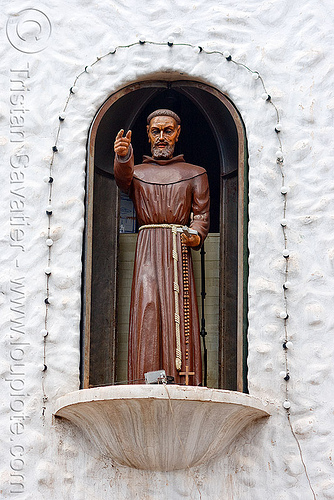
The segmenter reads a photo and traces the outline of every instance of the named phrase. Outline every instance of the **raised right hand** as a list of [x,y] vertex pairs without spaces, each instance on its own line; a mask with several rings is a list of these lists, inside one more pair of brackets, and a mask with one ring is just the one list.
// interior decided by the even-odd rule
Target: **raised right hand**
[[114,145],[114,150],[117,155],[121,157],[125,157],[128,154],[131,142],[131,138],[132,132],[130,129],[124,137],[123,133],[124,135],[124,129],[121,129],[118,133],[115,140]]

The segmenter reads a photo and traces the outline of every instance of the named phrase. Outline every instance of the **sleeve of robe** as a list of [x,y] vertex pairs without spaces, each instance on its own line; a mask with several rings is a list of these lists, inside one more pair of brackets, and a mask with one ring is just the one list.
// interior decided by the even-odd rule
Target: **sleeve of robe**
[[126,157],[120,157],[116,153],[114,163],[114,174],[117,186],[124,192],[128,194],[129,193],[133,177],[134,169],[134,158],[133,153],[132,146],[130,146],[130,151]]
[[193,179],[193,199],[192,204],[193,220],[190,225],[191,228],[198,231],[198,233],[201,239],[201,245],[193,249],[198,250],[201,246],[208,233],[210,224],[210,201],[208,180],[207,173],[198,176]]

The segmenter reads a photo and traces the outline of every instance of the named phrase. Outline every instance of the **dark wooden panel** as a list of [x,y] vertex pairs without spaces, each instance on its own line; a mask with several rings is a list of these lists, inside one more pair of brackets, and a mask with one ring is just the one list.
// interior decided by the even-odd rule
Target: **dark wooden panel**
[[116,283],[118,236],[118,190],[114,179],[94,173],[94,202],[92,268],[92,282],[90,336],[90,369],[89,386],[95,386],[114,383],[115,361],[116,309]]
[[221,255],[221,288],[220,313],[221,323],[220,350],[221,376],[220,387],[231,390],[237,390],[237,305],[238,277],[237,273],[238,267],[238,226],[237,222],[238,218],[238,189],[237,176],[224,178],[222,182],[222,222]]

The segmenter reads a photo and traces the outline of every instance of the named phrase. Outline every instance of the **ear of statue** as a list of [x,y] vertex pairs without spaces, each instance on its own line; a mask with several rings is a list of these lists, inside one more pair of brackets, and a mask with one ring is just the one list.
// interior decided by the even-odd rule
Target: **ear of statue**
[[[147,131],[147,135],[149,132],[149,125],[146,126]],[[148,136],[148,141],[150,144],[150,139]]]
[[181,127],[179,124],[177,128],[177,133],[176,137],[175,142],[177,142],[181,131]]

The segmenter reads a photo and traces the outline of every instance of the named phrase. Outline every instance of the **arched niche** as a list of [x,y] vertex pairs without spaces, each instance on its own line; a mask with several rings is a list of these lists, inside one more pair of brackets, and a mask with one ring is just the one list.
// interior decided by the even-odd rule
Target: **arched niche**
[[183,152],[187,161],[206,167],[209,178],[212,204],[211,211],[211,230],[219,239],[217,306],[215,310],[217,328],[207,334],[214,336],[218,346],[217,357],[214,361],[217,365],[217,378],[216,387],[247,392],[246,372],[247,334],[247,162],[246,136],[241,118],[235,107],[227,97],[216,89],[201,82],[183,81],[144,81],[125,87],[108,98],[96,115],[91,127],[88,142],[86,209],[82,334],[82,386],[86,388],[116,383],[118,298],[121,288],[118,277],[120,196],[113,177],[113,140],[120,128],[133,129],[133,143],[136,162],[140,162],[143,154],[149,153],[146,131],[146,116],[151,110],[162,107],[169,107],[180,113],[182,121],[182,131],[176,154]]

